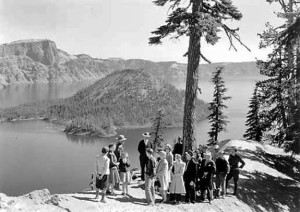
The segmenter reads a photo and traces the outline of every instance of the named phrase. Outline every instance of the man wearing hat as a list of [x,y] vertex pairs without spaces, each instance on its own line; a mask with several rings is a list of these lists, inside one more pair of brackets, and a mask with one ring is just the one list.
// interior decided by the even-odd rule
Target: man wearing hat
[[149,140],[150,136],[151,137],[149,132],[145,132],[147,133],[142,134],[143,138],[144,139],[140,141],[138,145],[138,151],[140,154],[139,158],[140,162],[141,170],[141,180],[144,181],[145,179],[145,169],[148,159],[147,155],[146,154],[146,150],[149,148],[154,149],[153,145]]
[[190,149],[187,153],[186,151],[185,154],[187,160],[186,169],[183,176],[184,181],[185,185],[186,192],[185,201],[187,203],[192,202],[190,203],[195,203],[196,195],[195,191],[196,187],[197,168],[197,163],[195,159],[193,157],[194,155],[192,151]]
[[215,171],[215,164],[213,160],[211,159],[212,157],[210,152],[206,152],[205,154],[204,152],[204,158],[201,163],[200,174],[199,172],[200,182],[201,197],[201,201],[205,200],[204,194],[206,190],[207,191],[207,195],[209,202],[209,204],[212,200],[212,192],[213,186],[212,177]]

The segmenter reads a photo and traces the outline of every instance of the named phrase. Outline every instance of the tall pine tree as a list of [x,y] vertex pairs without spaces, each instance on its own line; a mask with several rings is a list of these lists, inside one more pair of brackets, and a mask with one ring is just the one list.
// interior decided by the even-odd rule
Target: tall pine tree
[[217,67],[215,72],[213,74],[212,80],[211,80],[214,85],[214,88],[213,101],[209,103],[209,109],[211,113],[208,117],[209,121],[211,124],[211,128],[209,132],[208,132],[210,140],[209,139],[209,144],[216,144],[218,141],[218,134],[221,132],[226,130],[226,126],[228,122],[227,120],[227,116],[224,114],[223,109],[228,107],[223,102],[232,98],[224,94],[229,90],[225,87],[225,83],[221,75],[224,68],[224,67],[220,66],[222,67]]
[[163,130],[166,126],[166,117],[165,110],[163,109],[159,109],[156,115],[157,116],[152,119],[153,125],[153,129],[151,133],[152,134],[154,134],[154,140],[153,142],[155,151],[158,148],[156,147],[160,148],[163,146],[162,142],[164,141],[163,138]]
[[261,141],[264,129],[261,124],[260,109],[260,103],[258,89],[258,85],[256,85],[251,99],[250,100],[249,111],[247,115],[246,126],[248,127],[244,135],[243,135],[246,139],[258,141],[260,142]]
[[170,5],[169,9],[170,13],[166,21],[166,24],[161,26],[156,30],[152,32],[155,35],[149,39],[149,44],[161,44],[163,38],[170,36],[176,39],[180,38],[182,36],[189,36],[189,43],[188,50],[186,54],[188,57],[188,62],[186,82],[184,114],[183,123],[183,139],[185,151],[192,149],[195,143],[195,103],[197,98],[198,82],[199,77],[198,70],[200,59],[201,58],[208,62],[201,50],[201,40],[205,39],[206,42],[212,45],[214,45],[219,39],[218,33],[223,29],[230,42],[230,47],[232,47],[236,50],[233,41],[235,39],[241,44],[246,47],[241,41],[236,29],[232,29],[225,24],[225,21],[232,20],[240,20],[243,16],[233,4],[231,0],[166,0],[155,0],[154,3],[158,6]]
[[277,3],[281,6],[282,12],[277,13],[278,17],[284,19],[284,24],[276,27],[267,24],[267,29],[260,35],[261,39],[260,48],[271,47],[274,49],[266,61],[259,61],[257,62],[262,74],[269,78],[260,82],[261,97],[261,104],[264,108],[263,119],[262,117],[264,130],[269,132],[272,138],[272,142],[281,147],[286,141],[293,141],[295,138],[295,130],[299,131],[300,130],[293,127],[295,122],[298,122],[295,119],[299,102],[297,99],[297,93],[299,85],[299,80],[297,76],[297,65],[295,61],[297,61],[297,50],[296,45],[283,46],[281,39],[287,29],[291,26],[298,15],[299,7],[299,1],[291,0],[266,0],[271,3]]

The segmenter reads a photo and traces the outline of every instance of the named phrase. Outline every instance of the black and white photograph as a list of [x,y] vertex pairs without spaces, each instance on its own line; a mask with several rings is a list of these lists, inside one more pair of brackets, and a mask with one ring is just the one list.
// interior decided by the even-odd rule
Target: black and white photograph
[[124,212],[137,211],[160,212],[287,212],[300,211],[300,0],[0,0],[0,212],[60,212]]

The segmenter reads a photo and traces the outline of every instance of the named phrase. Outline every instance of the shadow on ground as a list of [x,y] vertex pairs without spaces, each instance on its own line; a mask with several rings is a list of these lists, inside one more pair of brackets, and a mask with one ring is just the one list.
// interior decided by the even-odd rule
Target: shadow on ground
[[108,199],[113,199],[120,202],[124,203],[129,202],[127,203],[132,203],[142,205],[147,205],[145,199],[137,198],[130,195],[128,197],[124,198],[123,196],[121,197],[113,197],[107,196]]
[[99,200],[94,198],[87,197],[83,197],[73,196],[72,197],[77,199],[80,200],[94,202],[99,202]]
[[266,173],[255,172],[253,173],[248,173],[244,171],[240,172],[249,179],[239,179],[239,188],[237,198],[249,205],[257,211],[269,211],[280,212],[284,210],[293,211],[300,211],[300,189],[299,185],[300,177],[299,173],[293,172],[293,167],[300,168],[300,162],[292,157],[283,155],[273,155],[265,152],[258,148],[257,151],[241,150],[243,157],[252,160],[256,160],[288,176],[294,180],[275,177]]

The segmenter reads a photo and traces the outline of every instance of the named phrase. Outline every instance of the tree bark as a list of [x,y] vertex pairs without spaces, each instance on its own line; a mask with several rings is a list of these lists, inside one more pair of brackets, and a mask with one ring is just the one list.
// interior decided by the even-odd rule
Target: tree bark
[[[195,111],[197,95],[198,81],[199,76],[198,71],[199,64],[200,60],[201,34],[195,27],[191,26],[190,29],[189,45],[188,52],[188,62],[186,83],[185,100],[184,110],[183,127],[183,136],[184,152],[192,149],[195,144]],[[202,7],[202,0],[194,0],[192,7],[192,14],[196,14],[200,12]]]

